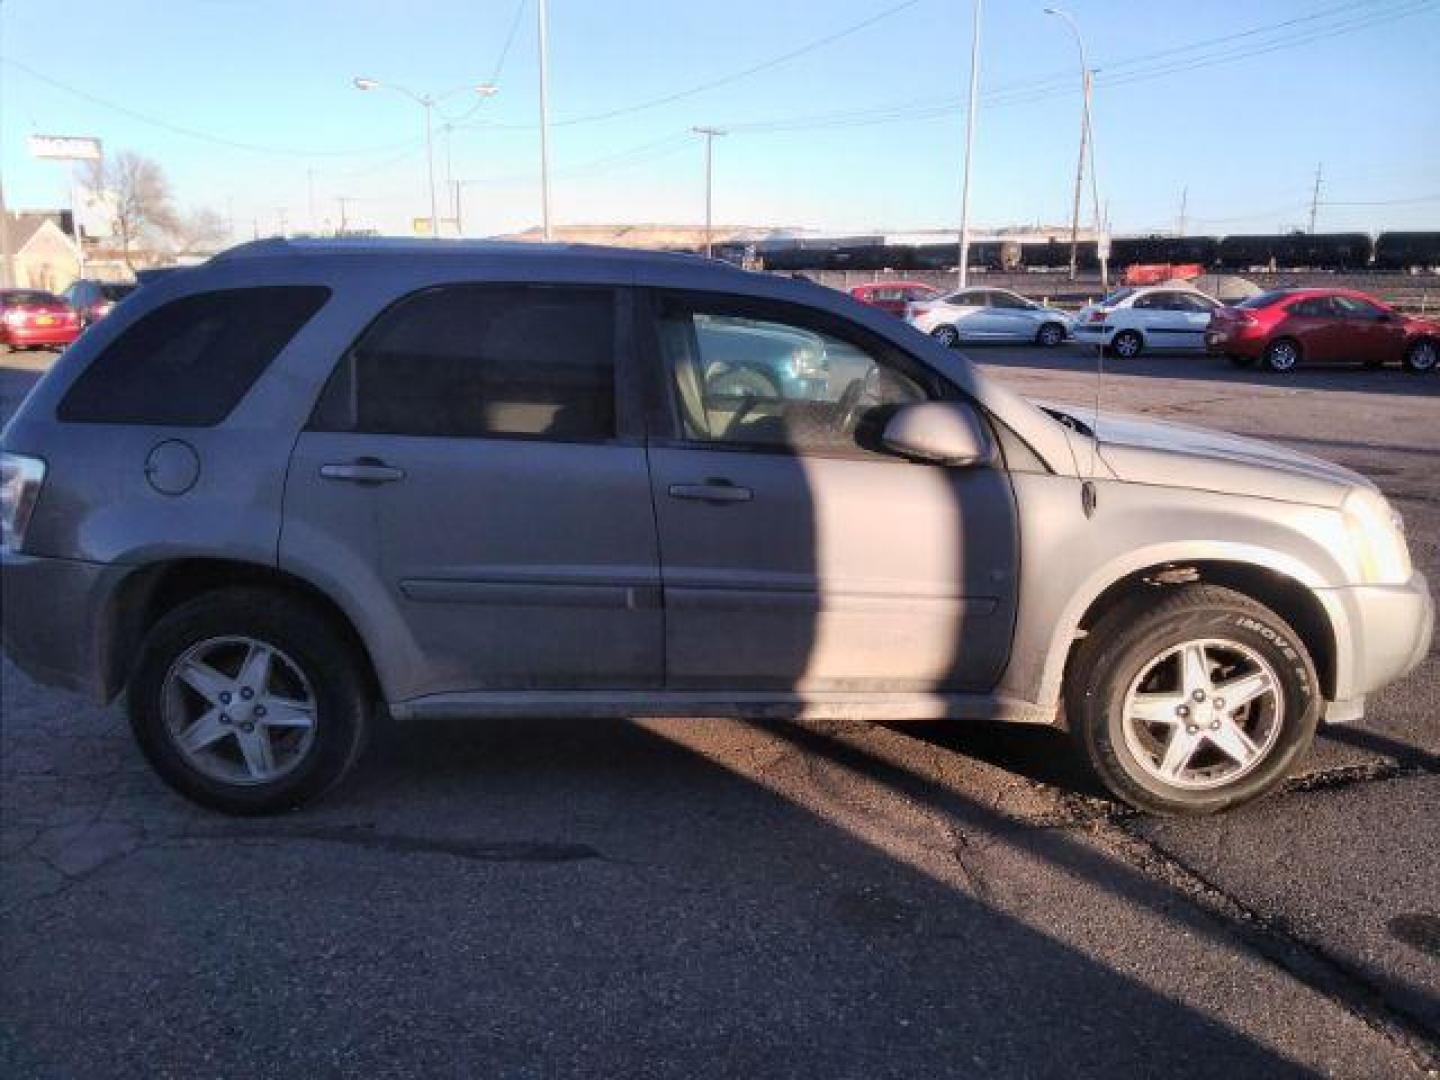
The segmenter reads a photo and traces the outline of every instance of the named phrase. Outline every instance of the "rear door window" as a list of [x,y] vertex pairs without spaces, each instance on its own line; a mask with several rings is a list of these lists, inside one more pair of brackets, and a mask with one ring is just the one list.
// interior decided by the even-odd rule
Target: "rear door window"
[[613,288],[460,284],[435,288],[405,297],[383,313],[346,354],[331,377],[312,417],[311,429],[417,436],[539,438],[560,441],[602,441],[616,436],[615,374],[616,296]]
[[83,372],[62,400],[56,414],[61,421],[201,427],[217,425],[231,412],[265,369],[327,300],[331,290],[322,286],[271,286],[196,293],[161,305],[125,329]]

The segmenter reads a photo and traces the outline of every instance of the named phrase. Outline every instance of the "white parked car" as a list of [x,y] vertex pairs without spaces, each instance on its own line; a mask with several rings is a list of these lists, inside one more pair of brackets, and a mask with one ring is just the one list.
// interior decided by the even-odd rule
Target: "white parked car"
[[1120,288],[1095,304],[1084,307],[1074,318],[1072,329],[1075,341],[1103,346],[1113,355],[1127,359],[1139,356],[1143,351],[1170,349],[1204,351],[1206,333],[1212,313],[1223,306],[1218,300],[1198,290],[1177,286]]
[[933,300],[913,302],[907,306],[906,318],[913,325],[949,347],[963,341],[997,341],[1036,342],[1048,346],[1059,345],[1070,333],[1071,317],[1067,313],[1046,307],[1008,290],[992,288],[969,288]]

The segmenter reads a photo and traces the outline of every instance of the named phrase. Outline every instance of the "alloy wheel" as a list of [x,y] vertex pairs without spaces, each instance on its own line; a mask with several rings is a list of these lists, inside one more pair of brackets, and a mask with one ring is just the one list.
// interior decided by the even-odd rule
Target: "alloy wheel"
[[308,679],[293,660],[277,648],[248,636],[210,638],[189,648],[170,666],[162,690],[164,725],[178,751],[193,768],[212,779],[229,784],[251,785],[271,783],[291,773],[306,756],[314,742],[317,712],[316,698]]
[[1169,648],[1146,664],[1132,682],[1124,700],[1123,733],[1127,749],[1145,773],[1165,785],[1188,790],[1205,790],[1231,784],[1260,766],[1280,738],[1285,704],[1280,682],[1272,666],[1254,649],[1235,641],[1212,638],[1188,641]]

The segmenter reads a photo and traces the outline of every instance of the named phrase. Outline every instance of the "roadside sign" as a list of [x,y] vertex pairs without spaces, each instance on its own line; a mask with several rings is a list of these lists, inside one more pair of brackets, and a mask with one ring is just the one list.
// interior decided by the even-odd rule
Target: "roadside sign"
[[47,159],[96,161],[101,159],[101,144],[99,139],[88,137],[76,137],[33,135],[28,138],[28,147],[32,157]]

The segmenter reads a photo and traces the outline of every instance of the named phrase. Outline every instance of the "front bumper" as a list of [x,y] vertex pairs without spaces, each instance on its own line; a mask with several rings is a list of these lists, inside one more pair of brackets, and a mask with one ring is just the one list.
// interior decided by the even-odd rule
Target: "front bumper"
[[1434,633],[1435,607],[1425,576],[1418,571],[1403,585],[1372,585],[1316,590],[1327,606],[1343,615],[1337,622],[1337,642],[1339,649],[1335,695],[1338,704],[1360,699],[1412,672],[1428,654]]
[[123,572],[123,568],[74,560],[29,556],[0,548],[0,646],[17,667],[37,682],[83,693],[97,700],[108,699],[103,632],[110,598]]
[[1083,342],[1100,344],[1107,343],[1114,332],[1114,327],[1108,324],[1100,323],[1078,323],[1071,326],[1070,333],[1073,340]]

